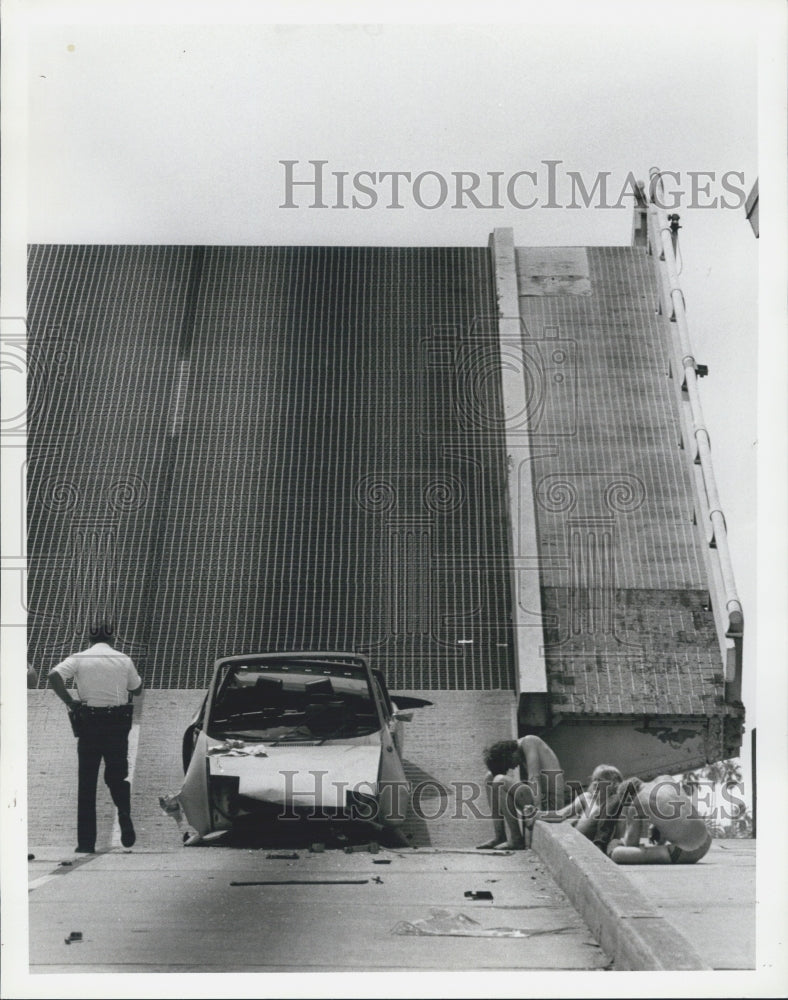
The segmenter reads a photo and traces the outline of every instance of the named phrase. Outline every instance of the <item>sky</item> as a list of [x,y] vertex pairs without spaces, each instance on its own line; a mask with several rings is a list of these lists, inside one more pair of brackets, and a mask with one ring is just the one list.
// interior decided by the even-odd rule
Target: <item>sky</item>
[[512,225],[522,243],[615,243],[628,239],[628,211],[535,208],[529,211],[387,208],[382,201],[372,210],[283,209],[284,160],[327,160],[326,172],[373,170],[505,172],[538,168],[548,158],[592,181],[599,171],[611,171],[620,186],[629,169],[644,177],[651,165],[686,171],[741,171],[750,185],[757,174],[755,34],[739,24],[705,26],[703,47],[690,33],[670,35],[670,45],[655,46],[653,34],[632,21],[563,26],[558,35],[539,24],[367,25],[162,25],[52,24],[43,19],[31,29],[29,73],[30,100],[29,235],[32,241],[224,243],[483,244],[492,225]]
[[[221,8],[197,2],[101,3],[88,0],[16,0],[5,5],[5,80],[13,83],[4,107],[4,317],[24,303],[24,243],[485,245],[493,227],[512,226],[516,245],[628,245],[632,206],[569,208],[569,171],[579,173],[588,188],[605,171],[614,203],[629,173],[644,179],[653,165],[679,174],[683,287],[696,359],[710,368],[700,387],[746,626],[744,698],[749,721],[772,725],[772,679],[784,672],[784,641],[773,625],[783,584],[784,380],[772,370],[782,359],[779,253],[784,255],[784,234],[774,236],[775,212],[758,242],[739,207],[691,205],[691,171],[712,175],[696,203],[725,195],[720,179],[727,173],[747,193],[758,176],[777,209],[784,203],[784,89],[779,51],[782,5],[771,0],[634,4],[610,3],[389,5],[346,3],[226,3]],[[335,186],[325,186],[326,208],[310,208],[305,187],[297,190],[298,207],[288,209],[283,160],[296,161],[294,177],[307,177],[311,160],[325,160],[325,176],[344,171],[348,189],[359,172],[402,171],[427,175],[420,190],[424,204],[439,200],[440,180],[464,171],[480,175],[480,200],[490,202],[489,175],[531,171],[537,179],[519,178],[518,197],[538,202],[527,210],[502,197],[502,208],[454,207],[451,194],[439,208],[420,207],[403,180],[402,209],[388,207],[388,186],[379,183],[374,207],[338,208]],[[559,207],[549,207],[546,160],[556,163]]]

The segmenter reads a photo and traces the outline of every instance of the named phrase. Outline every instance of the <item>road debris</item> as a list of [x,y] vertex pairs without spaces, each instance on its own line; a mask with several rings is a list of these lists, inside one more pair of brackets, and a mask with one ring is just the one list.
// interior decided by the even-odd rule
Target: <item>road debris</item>
[[444,909],[432,908],[430,917],[414,921],[400,921],[392,929],[391,934],[402,936],[446,936],[500,938],[525,938],[562,933],[576,930],[569,926],[546,929],[530,930],[523,928],[501,927],[486,928],[471,918],[460,912],[455,913]]
[[255,744],[251,745],[246,744],[243,740],[233,739],[228,739],[219,744],[210,746],[206,752],[207,756],[248,756],[267,757],[269,756],[264,747]]
[[276,886],[280,885],[284,886],[297,885],[359,885],[368,884],[369,879],[361,879],[359,880],[281,880],[259,881],[234,881],[230,882],[230,886]]
[[432,917],[414,921],[401,921],[394,926],[391,933],[400,936],[447,936],[523,938],[528,936],[528,932],[510,927],[486,928],[464,914],[441,909],[432,909]]
[[348,845],[344,847],[345,854],[366,852],[375,854],[380,852],[379,844],[374,841],[367,844],[353,845]]

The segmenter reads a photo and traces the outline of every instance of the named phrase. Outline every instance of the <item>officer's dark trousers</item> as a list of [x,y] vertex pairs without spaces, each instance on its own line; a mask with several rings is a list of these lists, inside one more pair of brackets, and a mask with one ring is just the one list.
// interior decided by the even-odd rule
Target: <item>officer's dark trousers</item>
[[102,757],[105,763],[104,778],[119,813],[130,813],[130,786],[128,780],[128,737],[130,726],[127,719],[108,717],[90,717],[85,724],[85,733],[78,739],[78,847],[94,850],[96,838],[96,797],[98,774]]

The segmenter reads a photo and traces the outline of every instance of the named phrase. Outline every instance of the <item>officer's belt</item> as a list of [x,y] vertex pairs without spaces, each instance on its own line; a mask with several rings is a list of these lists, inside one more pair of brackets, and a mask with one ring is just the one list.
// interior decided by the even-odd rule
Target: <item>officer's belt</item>
[[105,706],[97,707],[81,704],[78,709],[80,713],[87,715],[131,716],[133,710],[133,706],[129,704],[113,706]]

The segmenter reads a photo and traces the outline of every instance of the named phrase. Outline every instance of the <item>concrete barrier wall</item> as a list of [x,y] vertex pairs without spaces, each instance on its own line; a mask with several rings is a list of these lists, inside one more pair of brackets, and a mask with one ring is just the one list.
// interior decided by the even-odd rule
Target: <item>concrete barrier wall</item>
[[616,970],[646,970],[679,971],[709,969],[693,947],[649,902],[631,883],[623,872],[595,846],[568,824],[550,824],[536,822],[532,846],[596,938],[601,947],[613,960]]

